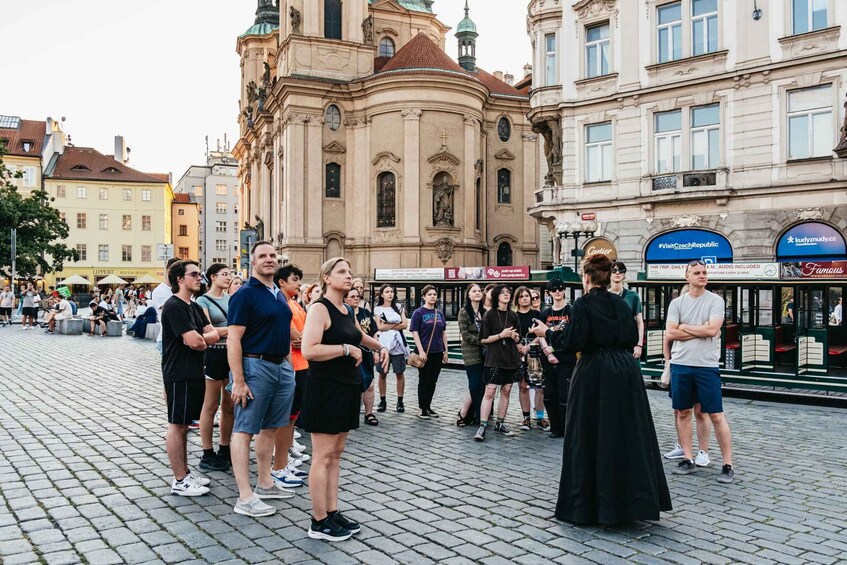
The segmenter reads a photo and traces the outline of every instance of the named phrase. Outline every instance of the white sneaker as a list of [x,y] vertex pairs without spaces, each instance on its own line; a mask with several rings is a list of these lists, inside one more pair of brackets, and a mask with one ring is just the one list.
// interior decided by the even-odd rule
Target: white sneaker
[[699,467],[704,467],[708,466],[711,462],[710,458],[708,453],[702,450],[699,450],[695,458],[695,465]]
[[292,445],[292,449],[300,453],[301,453],[305,452],[306,448],[306,446],[302,444],[301,444],[295,440]]
[[294,457],[290,455],[288,459],[288,463],[287,467],[291,467],[291,468],[295,469],[303,464],[302,460]]
[[242,502],[238,499],[234,509],[235,513],[241,514],[253,517],[260,517],[272,515],[276,512],[276,508],[262,502],[259,496],[254,494],[254,495],[248,502]]
[[310,455],[304,453],[296,452],[293,448],[289,450],[289,459],[293,459],[298,461],[303,462],[307,461],[311,459]]
[[182,481],[177,481],[175,478],[172,482],[171,493],[175,495],[187,497],[201,496],[209,493],[210,489],[206,486],[200,485],[196,483],[191,475],[187,475]]
[[296,488],[304,485],[304,483],[302,479],[294,475],[293,472],[289,471],[289,467],[279,470],[272,470],[271,473],[272,478],[277,486],[284,488]]
[[664,454],[664,458],[671,460],[676,460],[684,458],[684,452],[681,446],[677,443],[674,449]]
[[205,477],[193,474],[192,472],[189,472],[188,477],[190,477],[193,482],[199,486],[206,486],[210,484],[211,480]]
[[299,431],[295,430],[294,432],[294,436],[293,436],[295,440],[299,439],[303,436],[302,435]]

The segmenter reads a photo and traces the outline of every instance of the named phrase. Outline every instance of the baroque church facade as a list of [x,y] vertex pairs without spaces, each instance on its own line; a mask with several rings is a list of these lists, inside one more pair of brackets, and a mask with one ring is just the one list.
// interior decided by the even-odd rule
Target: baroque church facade
[[525,116],[529,111],[529,76],[515,84],[476,67],[476,28],[467,11],[457,30],[458,64],[445,53],[447,27],[433,14],[433,0],[259,0],[255,24],[236,40],[241,62],[240,138],[233,152],[238,159],[241,190],[240,221],[274,243],[279,254],[298,264],[308,276],[315,276],[326,258],[342,255],[350,259],[355,272],[369,277],[375,268],[409,268],[454,266],[525,265],[539,268],[539,225],[526,212],[541,181],[539,142]]

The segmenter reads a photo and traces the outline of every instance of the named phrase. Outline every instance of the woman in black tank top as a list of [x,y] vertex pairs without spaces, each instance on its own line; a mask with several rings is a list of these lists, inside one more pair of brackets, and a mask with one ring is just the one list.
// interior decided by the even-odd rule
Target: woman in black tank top
[[311,433],[313,452],[309,477],[309,487],[313,508],[312,522],[307,535],[312,538],[336,541],[346,539],[360,530],[360,526],[342,516],[338,511],[337,489],[340,471],[340,460],[349,431],[359,427],[359,413],[361,402],[361,373],[358,367],[362,360],[361,344],[379,353],[379,363],[383,372],[387,371],[389,358],[387,350],[375,339],[362,331],[350,308],[343,303],[344,295],[352,288],[352,274],[349,262],[342,258],[332,258],[322,266],[319,278],[324,296],[311,304],[306,318],[301,347],[304,358],[309,361],[309,371],[303,403],[302,413],[304,429]]

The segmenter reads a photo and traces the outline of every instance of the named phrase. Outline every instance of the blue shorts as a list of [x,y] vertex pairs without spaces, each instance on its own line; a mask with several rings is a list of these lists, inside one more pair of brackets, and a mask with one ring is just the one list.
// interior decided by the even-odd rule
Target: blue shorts
[[721,383],[719,369],[714,367],[698,367],[679,365],[671,363],[671,391],[672,405],[675,410],[685,410],[693,408],[695,403],[699,402],[701,406],[701,413],[723,413]]
[[253,400],[249,400],[245,408],[239,403],[235,405],[233,433],[244,433],[256,435],[263,429],[284,427],[288,425],[295,393],[295,373],[291,364],[287,361],[277,364],[260,359],[246,357],[242,359],[245,381],[253,396]]

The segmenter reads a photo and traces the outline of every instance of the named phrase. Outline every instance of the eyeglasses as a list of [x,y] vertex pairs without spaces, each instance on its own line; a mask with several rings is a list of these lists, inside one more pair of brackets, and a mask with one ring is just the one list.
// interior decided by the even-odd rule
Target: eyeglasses
[[187,277],[189,276],[195,278],[200,278],[202,275],[203,274],[199,271],[195,271],[193,272],[189,272],[185,273],[186,278]]

